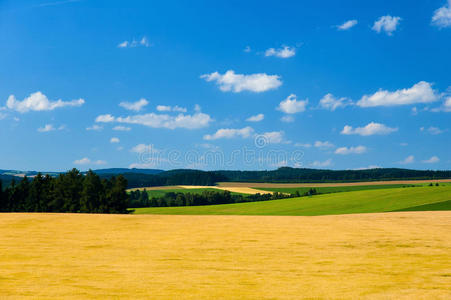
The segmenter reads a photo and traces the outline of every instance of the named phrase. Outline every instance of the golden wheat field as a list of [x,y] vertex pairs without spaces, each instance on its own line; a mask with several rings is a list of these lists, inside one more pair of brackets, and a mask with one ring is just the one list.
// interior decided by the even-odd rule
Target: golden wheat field
[[449,299],[451,295],[451,212],[405,212],[372,214],[307,217],[247,216],[180,216],[57,214],[0,214],[0,298],[93,299],[113,298],[214,299],[242,299],[359,298],[410,299],[414,298]]

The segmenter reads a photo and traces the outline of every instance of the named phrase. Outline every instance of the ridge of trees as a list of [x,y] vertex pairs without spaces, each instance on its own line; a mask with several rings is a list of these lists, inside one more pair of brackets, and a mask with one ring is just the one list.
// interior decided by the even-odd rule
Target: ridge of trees
[[127,210],[129,197],[126,191],[127,187],[127,180],[121,175],[107,179],[102,179],[96,174],[90,170],[85,174],[80,173],[76,168],[66,173],[62,173],[55,177],[38,173],[31,181],[25,176],[18,183],[14,180],[4,190],[2,187],[2,181],[0,179],[0,212],[60,212],[83,213],[127,213]]

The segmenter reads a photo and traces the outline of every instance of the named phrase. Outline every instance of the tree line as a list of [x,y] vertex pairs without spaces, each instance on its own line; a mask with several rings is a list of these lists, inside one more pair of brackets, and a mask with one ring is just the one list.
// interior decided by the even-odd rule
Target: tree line
[[73,169],[65,173],[60,174],[56,177],[53,177],[39,173],[31,180],[25,177],[17,183],[13,180],[6,188],[2,188],[2,182],[0,179],[0,212],[59,212],[82,213],[127,213],[129,197],[126,191],[127,187],[127,180],[121,175],[107,179],[102,179],[96,174],[90,170],[85,174],[80,173],[77,169]]
[[130,207],[136,208],[143,207],[159,207],[182,206],[191,206],[208,205],[225,204],[262,201],[273,200],[294,197],[294,195],[279,193],[278,192],[262,194],[247,195],[237,194],[233,194],[228,191],[210,191],[206,190],[201,193],[194,193],[168,192],[160,197],[149,197],[148,193],[145,189],[141,191],[137,190],[130,192]]

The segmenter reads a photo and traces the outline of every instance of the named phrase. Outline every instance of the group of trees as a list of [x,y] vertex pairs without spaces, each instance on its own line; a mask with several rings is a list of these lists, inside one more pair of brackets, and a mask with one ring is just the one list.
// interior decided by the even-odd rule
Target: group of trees
[[261,182],[337,182],[387,180],[410,179],[440,179],[451,178],[451,171],[414,170],[395,168],[379,168],[360,170],[328,170],[301,168],[281,167],[276,170],[264,171],[214,171],[218,177],[226,177],[226,181]]
[[137,190],[130,192],[130,207],[138,208],[139,207],[156,207],[179,206],[192,206],[207,205],[224,204],[246,202],[263,201],[279,199],[293,197],[293,195],[289,195],[276,192],[272,194],[269,193],[265,194],[245,195],[237,194],[233,194],[228,191],[210,191],[206,190],[201,193],[191,193],[169,192],[160,197],[154,197],[150,198],[146,190],[141,191]]
[[102,179],[96,174],[90,170],[85,174],[80,173],[78,170],[74,169],[68,172],[60,174],[56,177],[52,177],[48,175],[44,176],[39,173],[31,180],[25,177],[18,183],[12,181],[10,185],[3,189],[1,179],[0,182],[0,212],[61,212],[84,213],[127,213],[127,210],[129,197],[126,191],[127,187],[127,180],[121,175],[107,179]]

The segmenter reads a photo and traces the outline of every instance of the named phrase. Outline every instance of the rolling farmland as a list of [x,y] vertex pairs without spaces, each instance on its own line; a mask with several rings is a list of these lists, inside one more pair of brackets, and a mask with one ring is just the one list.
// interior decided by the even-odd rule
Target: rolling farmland
[[210,215],[288,215],[293,216],[302,215],[306,216],[311,215],[345,214],[354,213],[367,213],[397,211],[419,206],[448,201],[451,200],[451,186],[425,186],[423,187],[382,189],[357,191],[318,195],[310,197],[303,197],[259,202],[201,206],[179,207],[163,207],[141,208],[136,209],[134,213],[141,214],[176,214],[201,215],[205,214]]

